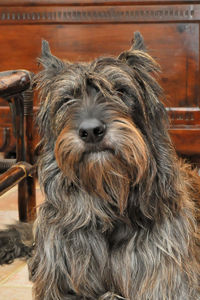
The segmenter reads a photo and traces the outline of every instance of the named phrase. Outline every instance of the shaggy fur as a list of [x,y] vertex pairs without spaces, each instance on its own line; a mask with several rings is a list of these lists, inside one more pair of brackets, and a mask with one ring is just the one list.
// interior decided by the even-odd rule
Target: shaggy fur
[[[120,54],[118,58],[108,57],[99,58],[89,63],[76,63],[64,62],[51,54],[48,43],[44,41],[40,61],[44,68],[37,76],[36,80],[40,91],[41,106],[38,116],[38,122],[41,138],[38,166],[39,180],[45,195],[45,201],[40,208],[34,231],[36,245],[33,256],[29,261],[33,283],[34,300],[97,300],[125,299],[134,300],[200,300],[199,281],[200,263],[199,259],[200,241],[198,228],[200,191],[198,175],[186,164],[178,159],[168,134],[168,123],[167,114],[162,102],[162,92],[152,73],[159,71],[159,65],[146,53],[142,36],[136,32],[131,49]],[[88,137],[88,126],[92,126],[92,136]]]
[[32,255],[32,251],[34,247],[33,244],[33,240],[32,225],[27,223],[17,223],[14,225],[8,225],[6,230],[4,230],[0,231],[0,265],[3,264],[10,264],[17,258],[23,258],[27,259]]

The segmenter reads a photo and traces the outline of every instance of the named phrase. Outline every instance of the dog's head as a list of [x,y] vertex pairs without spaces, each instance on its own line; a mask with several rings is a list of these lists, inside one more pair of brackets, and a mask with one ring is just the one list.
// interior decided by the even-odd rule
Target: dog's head
[[[89,193],[97,195],[113,203],[117,204],[122,214],[127,207],[127,203],[130,196],[130,190],[138,190],[140,185],[144,185],[149,194],[154,181],[159,172],[165,174],[169,164],[170,142],[167,132],[167,116],[163,105],[159,100],[162,93],[158,84],[153,76],[160,68],[151,56],[147,54],[141,34],[136,31],[131,49],[120,54],[117,58],[109,57],[102,57],[88,63],[75,63],[65,62],[52,55],[47,42],[43,40],[42,51],[40,61],[44,68],[37,76],[38,85],[41,92],[41,106],[38,118],[40,133],[45,151],[53,151],[59,168],[69,181],[85,190]],[[163,179],[162,186],[166,184],[167,178]]]

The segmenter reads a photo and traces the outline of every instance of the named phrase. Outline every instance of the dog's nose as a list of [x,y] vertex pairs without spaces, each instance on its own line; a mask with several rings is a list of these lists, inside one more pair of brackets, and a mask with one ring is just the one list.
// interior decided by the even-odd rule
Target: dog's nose
[[82,122],[79,127],[79,135],[82,140],[87,143],[95,143],[100,142],[103,138],[105,134],[106,129],[106,125],[99,120],[95,118],[90,118],[92,119],[87,119],[83,121]]

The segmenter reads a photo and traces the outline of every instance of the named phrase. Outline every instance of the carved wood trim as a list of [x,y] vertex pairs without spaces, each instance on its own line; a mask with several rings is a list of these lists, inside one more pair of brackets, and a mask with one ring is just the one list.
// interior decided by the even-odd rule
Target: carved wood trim
[[171,122],[171,126],[174,127],[191,126],[200,129],[200,108],[196,108],[184,107],[183,108],[179,107],[177,108],[167,108],[168,114]]
[[200,5],[183,5],[179,6],[175,5],[163,5],[157,6],[153,5],[145,6],[140,5],[141,6],[117,6],[115,7],[105,6],[77,7],[79,6],[65,7],[14,7],[0,7],[0,24],[23,24],[56,23],[128,23],[133,22],[137,23],[154,22],[166,22],[195,21],[200,20]]

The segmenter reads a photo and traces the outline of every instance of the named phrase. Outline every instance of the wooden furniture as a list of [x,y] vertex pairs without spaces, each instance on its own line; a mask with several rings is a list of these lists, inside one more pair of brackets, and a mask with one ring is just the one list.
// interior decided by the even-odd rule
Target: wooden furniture
[[[41,40],[43,38],[49,41],[53,53],[62,58],[74,61],[90,60],[97,56],[110,54],[117,55],[122,51],[129,48],[134,31],[139,30],[143,35],[151,55],[156,58],[162,68],[161,78],[160,82],[166,92],[166,103],[171,121],[170,133],[178,153],[196,163],[200,162],[200,104],[199,96],[200,68],[199,49],[200,1],[190,0],[159,0],[139,0],[133,1],[121,0],[26,0],[0,0],[0,48],[1,70],[19,68],[24,68],[38,73],[36,58],[40,54]],[[11,124],[8,114],[8,107],[0,101],[0,146],[8,140],[11,129]],[[13,147],[14,142],[11,138],[7,151]],[[37,100],[34,105],[37,110]]]
[[16,161],[12,159],[0,159],[0,183],[0,196],[14,185],[18,183],[18,202],[19,220],[25,222],[34,220],[36,215],[35,188],[33,152],[33,137],[32,133],[33,125],[33,93],[31,85],[31,73],[24,70],[16,70],[14,71],[0,72],[0,95],[9,105],[11,110],[10,114],[12,118],[13,132],[16,139]]

